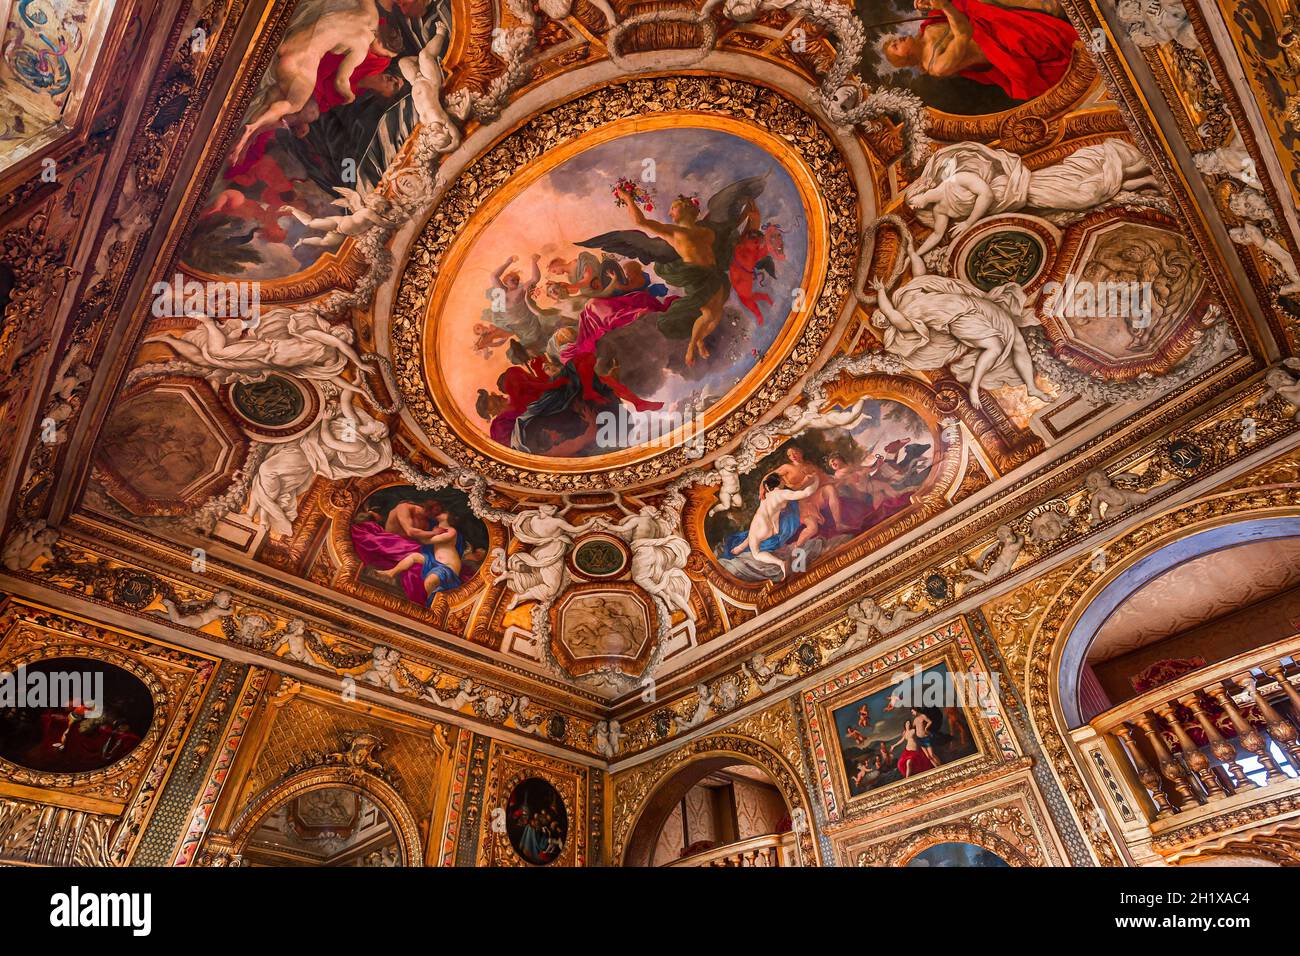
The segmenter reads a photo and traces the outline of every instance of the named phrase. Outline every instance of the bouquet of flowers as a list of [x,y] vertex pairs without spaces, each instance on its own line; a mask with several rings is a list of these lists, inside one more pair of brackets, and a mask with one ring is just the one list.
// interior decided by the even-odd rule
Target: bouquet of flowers
[[622,194],[626,193],[630,195],[635,203],[647,212],[652,212],[654,207],[653,200],[653,192],[647,189],[639,183],[627,178],[622,178],[615,184],[611,188],[616,206],[621,207],[627,205]]

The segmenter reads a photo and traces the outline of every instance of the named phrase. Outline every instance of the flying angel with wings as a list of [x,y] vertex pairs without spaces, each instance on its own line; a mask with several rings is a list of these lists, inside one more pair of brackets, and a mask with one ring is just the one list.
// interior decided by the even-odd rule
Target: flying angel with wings
[[666,337],[674,339],[689,338],[684,360],[688,366],[710,355],[705,339],[719,326],[732,286],[730,272],[745,226],[756,214],[756,200],[764,188],[766,176],[756,176],[737,181],[714,194],[702,216],[697,198],[680,196],[670,205],[670,223],[648,218],[628,190],[616,191],[639,229],[611,231],[576,244],[582,247],[595,248],[652,266],[663,281],[682,290],[682,295],[657,316],[658,327]]
[[308,228],[326,234],[301,238],[296,245],[313,245],[330,248],[340,245],[345,238],[359,236],[375,225],[392,225],[393,221],[382,215],[388,202],[374,194],[364,195],[346,186],[336,186],[336,191],[340,196],[332,204],[348,209],[346,214],[316,217],[290,206],[281,206],[279,211],[291,214]]

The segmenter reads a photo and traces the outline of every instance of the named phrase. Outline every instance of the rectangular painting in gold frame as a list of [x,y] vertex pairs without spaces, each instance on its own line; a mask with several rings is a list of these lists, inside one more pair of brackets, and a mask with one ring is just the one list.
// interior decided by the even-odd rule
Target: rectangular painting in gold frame
[[[908,803],[906,793],[930,793],[995,772],[1020,756],[1007,728],[996,693],[986,693],[993,685],[960,618],[929,634],[807,690],[801,695],[819,787],[830,820],[867,814],[887,804],[892,810]],[[931,737],[904,742],[902,724],[910,702],[894,694],[902,684],[915,685],[917,675],[955,676],[963,684],[987,689],[976,706],[971,695],[946,707],[931,708],[926,697],[918,701],[929,723],[907,714],[908,721]],[[891,760],[872,759],[882,741],[890,752]],[[903,776],[904,763],[911,772]]]

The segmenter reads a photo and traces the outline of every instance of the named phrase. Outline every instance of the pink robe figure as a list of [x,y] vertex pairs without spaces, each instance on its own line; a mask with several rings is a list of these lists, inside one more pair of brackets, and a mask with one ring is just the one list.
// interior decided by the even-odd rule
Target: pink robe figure
[[[387,531],[375,521],[364,521],[351,525],[351,535],[357,557],[365,564],[384,571],[392,568],[408,555],[423,550],[420,544],[404,537]],[[408,597],[417,604],[424,605],[428,603],[421,564],[415,564],[404,572],[400,579],[401,586]]]
[[[576,341],[560,348],[561,361],[568,362],[585,353],[594,353],[601,338],[608,333],[631,323],[651,312],[664,312],[678,296],[667,296],[661,299],[647,291],[641,290],[606,298],[594,298],[589,300],[580,315]],[[583,380],[584,398],[596,398],[591,381]]]

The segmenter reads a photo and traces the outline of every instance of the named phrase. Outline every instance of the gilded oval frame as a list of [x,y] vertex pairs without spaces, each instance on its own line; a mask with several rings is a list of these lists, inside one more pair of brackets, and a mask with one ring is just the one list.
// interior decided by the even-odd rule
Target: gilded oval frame
[[[461,173],[434,207],[410,250],[398,283],[391,328],[394,375],[406,406],[428,442],[460,464],[499,482],[551,491],[603,489],[644,483],[701,463],[701,459],[736,440],[794,388],[829,343],[851,292],[859,240],[858,194],[847,164],[831,136],[800,106],[773,88],[712,75],[664,79],[638,78],[588,91],[531,118],[494,145]],[[734,387],[702,434],[703,453],[692,458],[680,442],[669,447],[645,445],[593,458],[555,459],[525,455],[501,447],[448,412],[455,406],[427,369],[433,350],[424,335],[429,315],[437,313],[440,273],[454,274],[452,249],[472,246],[473,235],[462,235],[483,210],[499,209],[528,184],[515,184],[516,176],[528,170],[534,179],[563,162],[563,158],[541,165],[542,156],[558,150],[567,158],[602,136],[609,140],[641,129],[664,128],[684,117],[697,126],[723,129],[768,150],[794,180],[806,205],[810,243],[804,276],[821,282],[802,320],[792,316],[766,359]]]

